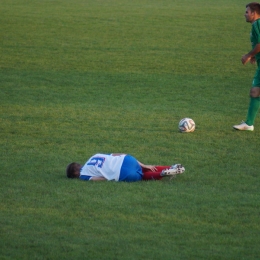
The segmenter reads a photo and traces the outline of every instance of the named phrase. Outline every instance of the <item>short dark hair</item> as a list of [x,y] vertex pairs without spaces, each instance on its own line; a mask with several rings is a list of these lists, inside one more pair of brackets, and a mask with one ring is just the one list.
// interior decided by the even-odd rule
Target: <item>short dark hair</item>
[[260,3],[256,2],[252,2],[250,4],[249,2],[246,6],[246,8],[249,7],[253,13],[254,12],[255,12],[260,15]]
[[66,169],[66,173],[68,178],[76,178],[75,173],[78,167],[78,163],[74,162],[72,163],[70,163],[67,167]]

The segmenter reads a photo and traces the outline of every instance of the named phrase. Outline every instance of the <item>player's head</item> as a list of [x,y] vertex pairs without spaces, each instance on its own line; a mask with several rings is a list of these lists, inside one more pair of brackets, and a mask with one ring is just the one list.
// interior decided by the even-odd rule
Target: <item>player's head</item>
[[80,174],[81,165],[78,163],[75,162],[71,163],[67,166],[66,171],[67,177],[70,178],[79,178]]
[[254,21],[260,17],[260,3],[256,2],[251,2],[246,5],[245,17],[247,22],[253,23]]
[[249,7],[252,12],[255,12],[260,15],[260,3],[256,2],[250,2],[252,3],[248,3],[246,6],[247,9]]

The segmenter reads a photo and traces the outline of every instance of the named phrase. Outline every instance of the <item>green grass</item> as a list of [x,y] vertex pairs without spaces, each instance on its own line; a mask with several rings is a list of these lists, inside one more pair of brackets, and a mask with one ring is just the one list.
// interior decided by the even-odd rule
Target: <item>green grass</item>
[[[249,37],[250,25],[245,23],[243,15],[246,2],[240,0],[198,1],[176,0],[150,1],[142,0],[134,1],[117,0],[101,1],[65,0],[61,1],[1,0],[0,20],[0,113],[1,176],[0,227],[0,259],[259,259],[260,249],[259,147],[260,119],[258,114],[254,132],[240,132],[232,130],[232,125],[245,118],[249,101],[248,94],[255,67],[250,65],[241,66],[240,57],[250,49]],[[165,180],[156,182],[122,183],[109,182],[99,183],[68,180],[65,176],[65,166],[72,161],[84,162],[95,152],[123,152],[132,154],[144,163],[165,165],[179,162],[185,165],[186,173],[170,182]],[[197,128],[193,134],[180,134],[177,128],[179,120],[184,117],[190,117],[195,120]]]

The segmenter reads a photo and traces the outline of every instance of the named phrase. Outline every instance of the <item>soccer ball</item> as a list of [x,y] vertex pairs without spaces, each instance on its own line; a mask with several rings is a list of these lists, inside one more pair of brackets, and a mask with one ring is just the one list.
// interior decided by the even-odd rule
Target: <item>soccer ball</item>
[[179,126],[178,126],[180,131],[183,132],[193,132],[195,129],[195,122],[190,118],[184,118],[179,122]]

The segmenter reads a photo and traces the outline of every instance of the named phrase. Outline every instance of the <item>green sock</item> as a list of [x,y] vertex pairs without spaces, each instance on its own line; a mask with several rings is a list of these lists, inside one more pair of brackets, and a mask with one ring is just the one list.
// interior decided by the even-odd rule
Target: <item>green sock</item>
[[246,123],[247,125],[251,126],[253,125],[259,108],[260,104],[260,97],[255,97],[257,98],[251,97],[250,98],[250,102],[248,110],[247,118]]

